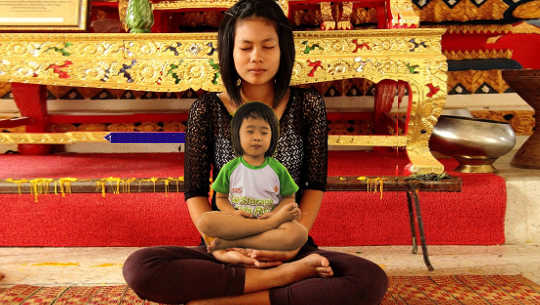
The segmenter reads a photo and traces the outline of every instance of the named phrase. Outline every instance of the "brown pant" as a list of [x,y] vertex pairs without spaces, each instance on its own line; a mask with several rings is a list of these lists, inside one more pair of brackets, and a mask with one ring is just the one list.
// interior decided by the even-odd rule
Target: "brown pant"
[[[129,286],[142,298],[156,302],[172,304],[181,304],[193,300],[227,296],[242,295],[245,277],[245,269],[241,266],[221,263],[214,259],[212,255],[207,253],[204,247],[191,248],[168,246],[141,249],[131,254],[126,261],[123,268],[123,275]],[[383,298],[388,285],[388,280],[383,270],[370,261],[348,254],[321,250],[306,244],[294,260],[296,260],[312,253],[317,253],[327,258],[334,272],[334,276],[330,278],[311,278],[299,281],[287,286],[270,289],[271,305],[344,305],[379,304]]]

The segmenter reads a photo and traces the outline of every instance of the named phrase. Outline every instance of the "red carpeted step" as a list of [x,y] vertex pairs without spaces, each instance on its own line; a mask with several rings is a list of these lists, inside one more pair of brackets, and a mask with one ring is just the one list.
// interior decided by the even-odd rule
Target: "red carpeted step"
[[[504,243],[504,217],[506,206],[506,186],[503,178],[493,174],[464,174],[452,171],[459,165],[454,159],[441,159],[449,174],[461,177],[463,181],[462,192],[457,193],[443,192],[423,192],[419,194],[427,244],[449,244],[488,245]],[[402,192],[384,192],[381,200],[380,193],[352,192],[326,192],[318,219],[311,232],[321,244],[340,246],[360,244],[364,245],[407,244],[411,242],[406,194]],[[400,172],[408,162],[404,155],[380,149],[376,152],[330,152],[329,161],[329,176],[350,175],[394,175],[397,165]]]
[[[160,245],[196,245],[199,238],[187,212],[182,193],[156,193],[132,194],[106,194],[105,198],[97,194],[39,195],[37,204],[31,195],[0,194],[2,209],[0,216],[0,246],[137,246]],[[420,193],[427,244],[499,244],[504,242],[504,215],[506,200],[505,182],[500,176],[489,174],[463,175],[463,191],[459,193]],[[410,244],[410,232],[405,193],[384,192],[382,201],[379,193],[351,192],[327,192],[318,218],[311,232],[318,244],[328,246]],[[72,177],[83,178],[120,177],[177,177],[183,175],[183,154],[122,154],[33,156],[0,155],[0,178]],[[407,162],[404,156],[380,152],[375,153],[365,152],[331,152],[329,156],[329,175],[393,175],[396,163],[401,169]],[[453,169],[457,164],[454,160],[443,160],[448,169]]]

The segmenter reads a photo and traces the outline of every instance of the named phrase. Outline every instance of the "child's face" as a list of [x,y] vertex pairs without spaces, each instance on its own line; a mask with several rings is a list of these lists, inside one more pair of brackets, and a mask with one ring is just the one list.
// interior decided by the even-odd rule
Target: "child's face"
[[263,156],[269,148],[271,143],[271,129],[269,124],[264,119],[260,118],[256,118],[248,117],[242,121],[239,132],[240,143],[245,155],[253,157],[259,157]]

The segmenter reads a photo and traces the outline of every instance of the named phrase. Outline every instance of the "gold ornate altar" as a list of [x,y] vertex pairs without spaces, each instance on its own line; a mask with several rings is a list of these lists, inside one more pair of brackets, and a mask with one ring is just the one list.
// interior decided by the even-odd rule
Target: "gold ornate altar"
[[[0,81],[54,85],[125,89],[167,92],[176,92],[188,89],[214,91],[222,90],[217,60],[216,33],[134,34],[5,34],[0,34]],[[403,80],[410,84],[412,96],[407,134],[396,136],[329,136],[329,145],[360,145],[405,147],[413,166],[410,171],[418,174],[441,173],[445,169],[432,155],[428,146],[429,137],[445,102],[447,93],[447,62],[441,51],[440,40],[444,30],[436,29],[382,29],[378,30],[344,31],[309,31],[295,32],[297,56],[293,72],[292,85],[304,84],[351,78],[366,78],[376,82],[384,79]],[[99,137],[82,135],[61,137],[42,134],[12,134],[2,134],[0,143],[36,143],[43,144],[66,143],[84,139],[102,142]]]

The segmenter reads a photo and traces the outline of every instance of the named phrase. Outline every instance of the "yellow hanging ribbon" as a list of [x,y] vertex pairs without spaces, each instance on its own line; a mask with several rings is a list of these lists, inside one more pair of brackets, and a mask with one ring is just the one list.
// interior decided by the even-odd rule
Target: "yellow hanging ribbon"
[[[60,190],[61,196],[64,197],[66,193],[71,194],[71,183],[74,182],[78,181],[78,179],[76,178],[68,177],[64,177],[57,180]],[[56,187],[57,183],[55,181],[55,194],[57,194],[57,190]]]
[[138,178],[135,178],[131,177],[133,178],[128,178],[123,181],[123,191],[126,193],[130,193],[131,191],[131,183],[135,181]]
[[17,184],[18,195],[22,194],[22,190],[21,188],[23,183],[27,183],[30,181],[26,179],[18,179],[8,178],[4,181]]
[[31,185],[31,193],[33,194],[34,198],[34,202],[38,203],[38,198],[39,194],[48,194],[49,188],[49,184],[55,180],[51,178],[34,178],[29,181]]

